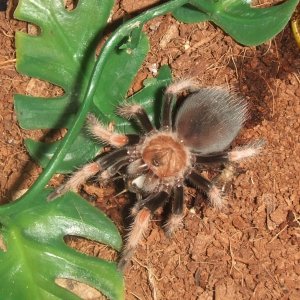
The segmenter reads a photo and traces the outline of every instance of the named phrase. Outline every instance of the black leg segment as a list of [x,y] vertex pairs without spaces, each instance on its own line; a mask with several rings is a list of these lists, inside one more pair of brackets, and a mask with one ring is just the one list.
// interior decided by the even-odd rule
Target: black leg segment
[[167,128],[171,130],[172,126],[172,105],[175,100],[176,102],[176,95],[168,93],[166,93],[163,98],[163,102],[162,117],[162,122],[161,124],[162,128]]
[[197,173],[193,171],[187,176],[187,177],[190,182],[197,187],[202,188],[205,192],[209,192],[213,185],[212,184],[209,180],[205,179],[204,177]]
[[169,193],[164,191],[160,191],[160,192],[154,194],[150,194],[147,198],[141,200],[140,206],[139,207],[140,209],[145,207],[147,208],[153,213],[160,207],[164,206],[164,204],[168,201],[169,197]]
[[197,156],[196,159],[196,163],[225,163],[229,161],[229,157],[228,152],[222,152],[220,153],[213,154],[211,155],[203,156],[199,155],[198,157],[197,153],[193,153]]
[[117,149],[113,151],[98,158],[96,161],[101,167],[102,170],[104,170],[116,163],[125,159],[129,157],[128,154],[128,148],[120,148],[122,149]]
[[142,128],[146,132],[151,132],[154,128],[146,112],[143,108],[140,108],[135,114],[135,116]]
[[184,198],[183,187],[181,184],[180,186],[176,186],[174,189],[174,198],[172,206],[172,213],[178,215],[182,215],[183,211]]

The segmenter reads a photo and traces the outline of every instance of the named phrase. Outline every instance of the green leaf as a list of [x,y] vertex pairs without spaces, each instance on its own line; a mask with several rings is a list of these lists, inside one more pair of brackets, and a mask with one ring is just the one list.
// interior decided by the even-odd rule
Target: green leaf
[[117,122],[121,119],[115,113],[116,108],[125,98],[131,83],[136,75],[137,72],[144,60],[149,50],[149,43],[145,34],[141,32],[140,35],[139,41],[136,48],[122,50],[115,48],[108,59],[102,74],[106,74],[100,80],[94,99],[95,108],[95,113],[97,116],[97,108],[99,112],[98,115],[104,122],[110,122],[112,121]]
[[78,6],[74,10],[69,12],[64,8],[63,1],[57,0],[20,0],[14,16],[20,20],[27,21],[39,26],[41,33],[37,36],[30,36],[22,32],[18,32],[16,37],[17,59],[17,67],[18,71],[32,77],[37,77],[51,82],[65,89],[66,97],[70,97],[71,92],[74,98],[78,97],[78,91],[80,86],[86,84],[86,78],[90,73],[95,60],[95,54],[94,50],[105,26],[114,2],[111,0],[83,0],[78,2]]
[[142,34],[142,28],[143,27],[139,26],[135,28],[134,28],[131,33],[127,39],[127,41],[118,48],[121,49],[126,49],[130,54],[130,50],[135,49],[138,45],[140,41]]
[[51,190],[46,190],[40,194],[38,198],[34,199],[23,198],[22,200],[0,207],[0,235],[3,239],[6,247],[6,251],[0,251],[0,297],[7,300],[26,299],[36,300],[59,299],[80,299],[76,296],[55,283],[55,278],[69,278],[89,285],[99,290],[110,299],[123,299],[123,284],[122,275],[117,269],[115,263],[82,254],[67,246],[64,241],[64,237],[68,235],[80,236],[103,243],[117,250],[121,249],[121,238],[115,226],[107,217],[74,193],[68,193],[56,201],[48,203],[46,198]]
[[[68,151],[67,155],[65,156],[64,161],[61,165],[59,169],[59,173],[70,173],[70,170],[74,170],[74,165],[80,166],[86,163],[88,157],[94,157],[101,147],[101,145],[96,143],[83,133],[81,133],[77,138]],[[54,143],[50,144],[39,142],[34,141],[30,139],[25,139],[25,145],[33,159],[38,162],[41,167],[45,168],[50,160],[53,156],[57,148],[61,141]]]
[[187,4],[173,11],[173,16],[177,19],[185,23],[198,23],[210,20],[210,19],[209,15],[204,12],[201,11],[190,4]]
[[189,5],[178,8],[172,12],[178,20],[189,23],[207,20],[212,21],[221,28],[238,42],[245,45],[258,45],[272,38],[282,30],[289,20],[299,1],[300,0],[288,0],[281,4],[265,8],[252,8],[250,4],[251,1],[241,0],[191,0]]
[[[34,129],[57,128],[65,127],[69,129],[80,106],[82,98],[95,63],[97,42],[99,41],[114,1],[102,0],[80,0],[75,10],[70,12],[65,10],[60,0],[38,0],[34,1],[26,0],[20,0],[15,16],[19,19],[34,23],[40,27],[42,33],[37,36],[30,36],[21,32],[17,33],[16,39],[17,53],[17,67],[18,71],[29,76],[36,77],[58,85],[64,89],[65,93],[62,97],[52,98],[43,98],[20,95],[15,95],[15,107],[18,120],[21,127],[27,129]],[[117,104],[124,99],[132,81],[143,61],[149,49],[149,44],[145,35],[134,33],[136,48],[129,51],[116,48],[110,53],[103,71],[104,76],[100,79],[94,98],[93,113],[105,122],[116,121],[114,110]],[[101,148],[99,144],[86,135],[83,130],[56,172],[69,172],[83,163],[92,159]],[[40,165],[45,166],[58,146],[59,142],[49,145],[33,141],[27,142],[29,153],[38,161]],[[84,144],[84,156],[78,152],[79,146],[83,139],[88,142]]]

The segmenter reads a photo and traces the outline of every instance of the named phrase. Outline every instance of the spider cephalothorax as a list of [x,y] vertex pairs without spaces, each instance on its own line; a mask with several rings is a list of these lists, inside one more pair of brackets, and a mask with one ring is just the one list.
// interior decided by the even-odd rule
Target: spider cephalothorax
[[[152,191],[167,188],[175,183],[182,183],[186,171],[190,164],[190,156],[188,151],[180,140],[173,134],[167,131],[155,131],[144,139],[141,144],[137,145],[136,151],[140,157],[140,162],[147,171],[135,179],[133,183],[142,190]],[[134,167],[129,167],[131,175],[138,174],[138,172],[135,172]],[[153,186],[153,184],[148,185],[149,179],[158,183]]]
[[[228,148],[242,127],[247,115],[247,106],[243,99],[221,88],[198,88],[189,80],[184,80],[172,84],[167,88],[163,100],[160,128],[156,129],[152,124],[143,107],[138,104],[127,104],[118,108],[118,114],[129,119],[134,118],[139,124],[142,130],[140,135],[121,134],[111,131],[100,123],[94,115],[89,115],[87,122],[89,131],[96,137],[116,148],[110,152],[102,156],[73,174],[65,184],[59,187],[49,196],[50,201],[68,190],[75,190],[89,178],[98,174],[101,180],[107,180],[121,173],[129,190],[137,194],[137,201],[132,210],[134,220],[119,262],[119,267],[123,268],[131,258],[134,250],[147,226],[151,216],[158,208],[165,206],[166,202],[171,201],[172,210],[165,226],[166,233],[170,235],[180,226],[183,214],[183,185],[190,183],[194,186],[205,191],[211,204],[216,207],[221,207],[223,203],[222,190],[222,184],[228,179],[226,174],[232,169],[232,164],[237,161],[257,154],[261,146],[259,142],[231,150]],[[223,169],[210,182],[201,172],[211,169],[211,165],[223,165]],[[177,96],[183,92],[189,92],[188,96],[178,106]]]

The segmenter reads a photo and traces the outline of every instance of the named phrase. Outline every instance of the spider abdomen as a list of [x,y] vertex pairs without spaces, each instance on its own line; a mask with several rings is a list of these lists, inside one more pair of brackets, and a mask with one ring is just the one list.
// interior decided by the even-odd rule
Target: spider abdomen
[[244,99],[235,95],[228,91],[218,88],[201,88],[196,92],[187,97],[184,102],[180,107],[177,113],[175,123],[176,132],[180,139],[184,141],[185,145],[194,151],[203,154],[219,152],[227,149],[242,127],[247,117],[247,105]]
[[157,176],[162,179],[166,179],[172,177],[182,177],[189,164],[189,157],[188,152],[182,143],[170,134],[160,132],[156,134],[146,138],[142,152],[142,157],[143,161],[147,164],[150,170]]

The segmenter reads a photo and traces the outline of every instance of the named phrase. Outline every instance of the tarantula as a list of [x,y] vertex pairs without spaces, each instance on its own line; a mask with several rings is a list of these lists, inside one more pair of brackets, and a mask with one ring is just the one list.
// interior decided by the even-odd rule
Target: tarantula
[[[161,116],[161,126],[157,130],[153,125],[143,107],[136,103],[125,104],[117,109],[117,113],[123,117],[137,121],[143,131],[140,135],[130,134],[122,134],[112,131],[99,122],[94,115],[89,115],[87,121],[89,131],[103,142],[107,143],[116,149],[96,159],[75,172],[66,182],[49,195],[50,201],[69,190],[75,190],[89,178],[98,175],[100,180],[107,180],[121,173],[129,191],[136,193],[137,201],[131,212],[134,219],[119,261],[119,266],[122,270],[130,260],[137,245],[148,225],[151,216],[158,208],[163,207],[171,199],[171,212],[165,226],[166,234],[171,235],[181,224],[183,216],[183,188],[186,183],[190,183],[194,186],[205,191],[211,204],[216,207],[221,207],[223,203],[222,189],[220,182],[226,171],[226,167],[210,181],[202,175],[203,171],[210,169],[217,164],[231,166],[232,163],[257,154],[261,147],[261,142],[255,142],[232,150],[228,148],[242,127],[247,117],[247,104],[243,99],[221,88],[197,88],[190,79],[173,83],[167,87],[164,95]],[[189,93],[182,103],[178,103],[177,98],[184,92]]]

